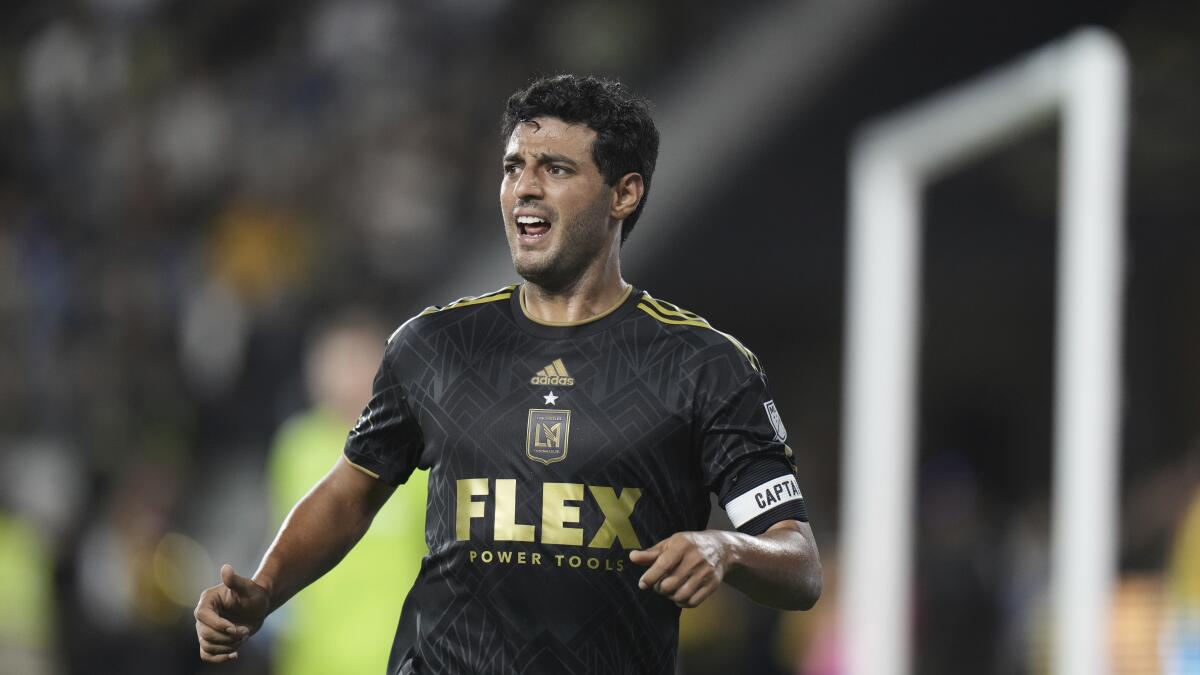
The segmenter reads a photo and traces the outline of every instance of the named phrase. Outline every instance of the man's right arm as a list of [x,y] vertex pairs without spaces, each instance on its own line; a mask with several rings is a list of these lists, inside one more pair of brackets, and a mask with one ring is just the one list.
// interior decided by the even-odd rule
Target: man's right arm
[[395,489],[357,468],[341,457],[328,474],[292,509],[251,580],[237,576],[229,566],[222,567],[222,583],[203,592],[195,612],[202,660],[220,662],[236,659],[240,644],[257,631],[268,614],[335,566],[366,532],[374,516]]

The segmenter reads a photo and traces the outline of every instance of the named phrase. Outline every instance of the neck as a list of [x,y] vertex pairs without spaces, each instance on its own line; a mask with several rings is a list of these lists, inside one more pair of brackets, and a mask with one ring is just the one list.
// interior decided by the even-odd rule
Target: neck
[[592,273],[585,272],[572,282],[561,287],[550,289],[528,281],[522,286],[522,303],[527,316],[542,323],[571,323],[584,322],[608,313],[627,296],[630,286],[621,276],[619,261],[615,252],[604,265]]

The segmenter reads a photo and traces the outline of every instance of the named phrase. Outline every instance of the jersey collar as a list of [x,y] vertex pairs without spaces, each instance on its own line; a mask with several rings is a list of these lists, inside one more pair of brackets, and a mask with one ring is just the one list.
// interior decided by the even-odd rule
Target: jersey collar
[[600,332],[614,325],[635,309],[638,301],[642,295],[642,291],[632,286],[628,289],[625,297],[611,309],[599,316],[581,322],[559,323],[546,323],[530,318],[526,313],[522,301],[524,289],[523,284],[516,292],[512,293],[510,300],[511,314],[516,324],[527,333],[540,337],[554,339],[580,337]]

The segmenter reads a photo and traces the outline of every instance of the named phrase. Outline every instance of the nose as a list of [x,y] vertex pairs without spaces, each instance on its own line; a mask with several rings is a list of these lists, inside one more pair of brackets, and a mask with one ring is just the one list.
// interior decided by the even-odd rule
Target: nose
[[539,182],[536,176],[536,172],[527,170],[520,173],[515,186],[515,195],[519,200],[540,199],[543,195]]

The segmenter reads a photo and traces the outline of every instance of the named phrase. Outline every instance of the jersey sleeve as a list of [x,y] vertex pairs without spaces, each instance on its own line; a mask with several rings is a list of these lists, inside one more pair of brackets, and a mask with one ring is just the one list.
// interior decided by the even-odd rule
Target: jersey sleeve
[[766,377],[754,360],[743,368],[720,364],[705,380],[707,391],[700,392],[699,399],[702,403],[700,448],[704,479],[737,530],[750,534],[760,534],[777,522],[790,519],[808,521],[808,516],[797,478],[798,473],[791,450],[786,444],[787,432],[769,391]]
[[374,379],[371,399],[348,436],[344,448],[345,458],[352,464],[367,473],[393,486],[404,483],[417,466],[423,444],[420,427],[405,389],[398,357],[401,341],[395,334],[389,342],[379,369]]

